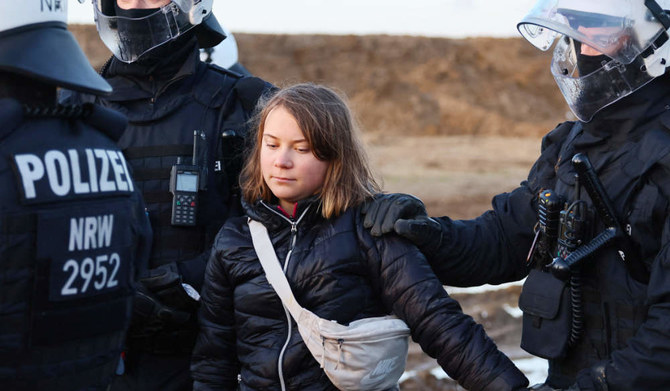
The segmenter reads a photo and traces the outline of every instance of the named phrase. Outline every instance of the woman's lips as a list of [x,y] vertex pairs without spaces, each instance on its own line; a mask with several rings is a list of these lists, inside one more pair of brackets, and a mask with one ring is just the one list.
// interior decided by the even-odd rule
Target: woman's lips
[[295,180],[291,178],[281,177],[274,176],[273,179],[278,182],[283,183],[293,182]]

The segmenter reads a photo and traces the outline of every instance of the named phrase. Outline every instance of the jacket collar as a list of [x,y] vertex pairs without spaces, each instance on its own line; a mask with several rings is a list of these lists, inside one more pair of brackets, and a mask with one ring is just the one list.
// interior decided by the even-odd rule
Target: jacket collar
[[574,172],[570,159],[576,152],[586,152],[596,172],[600,174],[607,170],[622,170],[622,165],[631,160],[631,153],[637,150],[637,145],[648,131],[661,127],[665,128],[665,122],[670,116],[670,75],[665,75],[656,79],[631,95],[602,110],[588,123],[579,122],[575,123],[559,157],[555,170],[559,178],[570,185],[574,184]]
[[262,222],[270,230],[274,230],[288,227],[293,223],[298,222],[302,225],[303,222],[313,222],[321,218],[321,202],[319,196],[313,196],[297,202],[295,216],[289,217],[280,209],[278,203],[274,202],[266,202],[259,199],[252,204],[242,201],[243,207],[248,216],[253,219]]

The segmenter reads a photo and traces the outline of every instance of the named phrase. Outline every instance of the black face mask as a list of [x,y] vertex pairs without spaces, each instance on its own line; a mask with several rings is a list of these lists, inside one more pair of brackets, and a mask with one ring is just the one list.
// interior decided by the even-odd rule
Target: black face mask
[[[134,62],[146,68],[154,68],[168,66],[177,56],[181,61],[183,56],[179,55],[184,47],[188,46],[188,54],[192,50],[188,44],[191,39],[193,32],[189,31],[180,35],[177,39],[162,44],[145,53]],[[123,33],[141,47],[152,47],[154,44],[146,34],[147,24],[133,20],[118,19],[118,30]],[[117,16],[136,19],[143,18],[158,12],[161,8],[139,9],[121,9],[115,1],[115,11]],[[144,39],[147,42],[137,42]]]
[[581,54],[581,43],[575,40],[575,48],[577,55],[577,66],[579,73],[580,77],[588,75],[596,71],[602,67],[604,63],[610,62],[611,58],[603,54],[594,56],[586,55]]

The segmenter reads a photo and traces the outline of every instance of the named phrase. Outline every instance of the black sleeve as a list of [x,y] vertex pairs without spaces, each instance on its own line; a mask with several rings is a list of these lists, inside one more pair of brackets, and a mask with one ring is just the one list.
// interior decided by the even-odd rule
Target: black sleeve
[[[223,267],[222,252],[219,246],[215,245],[208,263],[205,278],[205,282],[201,294],[201,306],[198,317],[200,329],[192,356],[191,371],[194,382],[194,390],[235,390],[237,386],[237,376],[239,372],[239,365],[236,352],[236,340],[233,299],[233,291]],[[222,235],[226,232],[222,230]]]
[[443,238],[440,248],[433,251],[423,251],[443,284],[453,286],[475,286],[485,284],[495,284],[522,279],[527,273],[526,258],[533,239],[533,227],[536,222],[535,195],[525,183],[512,192],[498,195],[492,200],[493,208],[476,219],[454,221],[447,217],[435,218],[442,226]]
[[412,332],[413,340],[419,343],[425,353],[436,359],[446,373],[469,390],[513,390],[527,385],[527,379],[504,354],[499,351],[494,343],[486,334],[482,326],[475,323],[471,317],[463,313],[459,304],[449,296],[420,251],[403,239],[393,235],[373,239],[367,230],[362,229],[362,222],[359,222],[359,236],[367,255],[372,278],[378,278],[382,299],[385,305],[408,324]]

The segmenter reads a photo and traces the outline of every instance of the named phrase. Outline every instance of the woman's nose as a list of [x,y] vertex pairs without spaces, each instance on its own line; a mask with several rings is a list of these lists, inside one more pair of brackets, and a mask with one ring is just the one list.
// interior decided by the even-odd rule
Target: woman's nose
[[275,166],[282,168],[291,168],[293,165],[292,160],[290,156],[290,152],[286,151],[280,151],[277,155],[275,161]]

